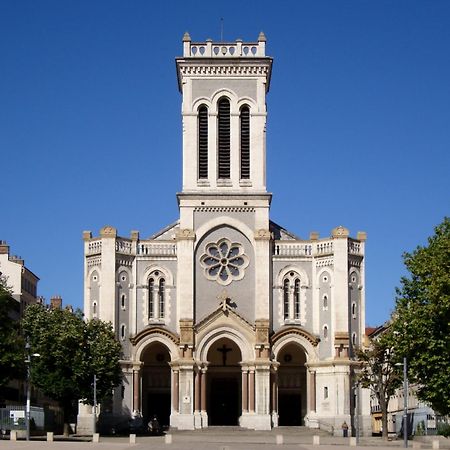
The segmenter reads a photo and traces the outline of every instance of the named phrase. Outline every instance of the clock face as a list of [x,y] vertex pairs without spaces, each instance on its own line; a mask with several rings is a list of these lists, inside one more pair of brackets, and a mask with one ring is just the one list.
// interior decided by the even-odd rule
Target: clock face
[[233,281],[241,280],[245,275],[245,270],[248,266],[250,261],[248,256],[245,254],[243,244],[232,242],[226,238],[223,238],[218,241],[206,244],[204,252],[200,258],[200,263],[204,270],[204,274],[207,279],[214,281],[222,285],[228,285]]

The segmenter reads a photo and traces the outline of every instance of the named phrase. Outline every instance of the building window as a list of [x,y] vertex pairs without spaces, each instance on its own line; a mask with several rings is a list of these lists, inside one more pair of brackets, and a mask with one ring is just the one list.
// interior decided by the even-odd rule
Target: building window
[[327,294],[324,294],[323,297],[323,310],[327,310],[328,308],[328,298]]
[[300,281],[297,277],[297,279],[295,279],[294,288],[294,317],[296,320],[300,319]]
[[120,328],[120,338],[123,340],[125,340],[126,332],[126,328],[125,324],[122,324]]
[[323,328],[323,336],[325,340],[328,340],[328,326],[325,325]]
[[250,108],[246,105],[241,108],[240,113],[240,179],[250,179]]
[[123,294],[121,296],[121,306],[122,310],[125,310],[126,308],[126,296],[127,295]]
[[352,336],[352,345],[354,345],[355,346],[357,342],[357,338],[356,333],[353,333]]
[[289,280],[287,279],[284,280],[283,292],[284,304],[283,308],[284,314],[284,320],[289,319]]
[[149,314],[149,319],[153,319],[154,317],[154,309],[155,311],[154,304],[154,279],[150,278],[149,282],[148,291],[148,300],[149,306],[148,310]]
[[324,399],[328,399],[329,394],[328,389],[328,387],[324,387]]
[[93,316],[95,317],[97,314],[97,303],[95,300],[92,305]]
[[159,288],[158,292],[159,302],[159,318],[164,318],[165,310],[165,281],[162,277],[159,281]]
[[198,114],[198,179],[208,179],[208,111],[207,106],[203,105],[199,107]]
[[356,318],[356,303],[353,302],[352,305],[351,309],[352,313],[352,317],[355,318]]
[[226,98],[221,98],[218,103],[218,179],[230,179],[230,101]]

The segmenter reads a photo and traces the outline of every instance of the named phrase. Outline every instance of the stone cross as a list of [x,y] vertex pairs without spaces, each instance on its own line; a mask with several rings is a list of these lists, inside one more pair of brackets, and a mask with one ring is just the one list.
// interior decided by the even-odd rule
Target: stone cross
[[224,343],[222,347],[216,350],[222,353],[222,356],[223,366],[226,366],[227,353],[233,350],[231,348],[226,348],[226,343],[225,345]]
[[224,289],[222,292],[217,298],[220,302],[219,303],[221,306],[223,311],[226,311],[229,298],[227,291]]

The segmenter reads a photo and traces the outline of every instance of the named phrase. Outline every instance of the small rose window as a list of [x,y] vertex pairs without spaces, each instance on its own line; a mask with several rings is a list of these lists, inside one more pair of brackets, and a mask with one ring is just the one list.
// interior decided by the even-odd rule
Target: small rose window
[[244,254],[244,250],[242,245],[238,243],[233,243],[224,237],[216,243],[210,243],[206,245],[205,252],[200,259],[200,263],[204,269],[204,272],[207,279],[217,282],[222,285],[227,285],[234,281],[241,280],[245,274],[245,270],[249,264],[249,260],[248,256]]

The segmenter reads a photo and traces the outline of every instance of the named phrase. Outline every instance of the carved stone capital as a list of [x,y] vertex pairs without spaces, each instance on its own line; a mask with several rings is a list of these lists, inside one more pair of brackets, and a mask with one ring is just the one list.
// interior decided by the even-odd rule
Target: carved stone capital
[[255,231],[255,236],[254,234],[255,240],[268,240],[272,239],[272,233],[267,229],[259,229]]
[[83,240],[86,241],[90,240],[92,238],[92,234],[91,231],[83,231]]
[[269,342],[269,321],[265,319],[258,319],[255,321],[256,335],[256,340],[257,344],[261,345],[268,344]]
[[195,240],[195,234],[194,230],[190,229],[181,229],[177,231],[176,235],[176,239],[179,240]]
[[180,319],[179,323],[180,325],[180,344],[181,346],[188,345],[192,346],[194,342],[194,337],[193,320],[189,319]]

